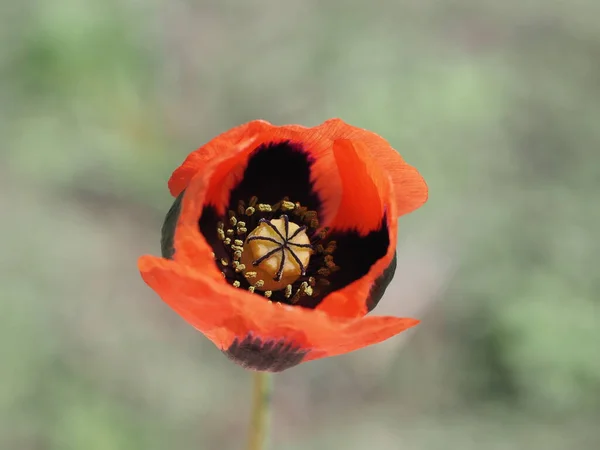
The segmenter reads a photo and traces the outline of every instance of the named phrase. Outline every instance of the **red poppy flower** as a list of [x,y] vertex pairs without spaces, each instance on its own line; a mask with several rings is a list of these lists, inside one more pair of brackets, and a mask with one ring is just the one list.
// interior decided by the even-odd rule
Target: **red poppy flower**
[[338,119],[331,119],[312,129],[296,125],[276,126],[264,121],[253,121],[225,132],[190,154],[169,180],[169,189],[176,199],[166,217],[162,232],[162,257],[142,256],[138,263],[143,279],[162,299],[236,363],[253,370],[280,371],[305,361],[346,353],[387,339],[417,324],[416,319],[389,317],[365,317],[378,303],[393,276],[396,265],[397,217],[417,209],[427,200],[428,190],[423,178],[382,138],[371,132],[351,126]]

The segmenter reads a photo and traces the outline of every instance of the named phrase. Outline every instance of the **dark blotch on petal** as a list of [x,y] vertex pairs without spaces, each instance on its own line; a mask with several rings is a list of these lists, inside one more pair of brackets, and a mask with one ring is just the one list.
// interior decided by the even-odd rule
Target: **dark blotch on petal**
[[210,206],[204,206],[201,215],[199,222],[200,231],[215,253],[216,259],[224,258],[228,256],[222,241],[218,239],[217,228],[217,223],[220,221],[224,221],[225,219],[219,216],[215,207],[208,205]]
[[[181,205],[185,190],[175,200],[167,214],[164,221],[161,232],[161,253],[164,258],[171,259],[175,253],[174,242],[174,237],[179,216],[181,212]],[[220,219],[214,207],[210,206],[205,206],[202,212],[202,216],[199,222],[200,230],[209,244],[213,247],[217,258],[221,258],[227,256],[222,244],[217,235],[217,223]]]
[[253,196],[257,196],[260,203],[274,204],[286,196],[294,202],[299,202],[310,210],[320,211],[321,202],[317,194],[313,192],[313,187],[310,180],[312,160],[309,155],[305,152],[300,144],[285,141],[280,143],[273,143],[262,145],[255,150],[250,156],[242,180],[230,193],[230,209],[236,210],[239,199],[246,201]]
[[397,264],[397,254],[395,253],[393,259],[388,267],[384,271],[382,275],[376,280],[371,289],[369,297],[367,300],[367,308],[369,312],[373,310],[377,305],[384,294],[394,275],[396,270]]
[[310,351],[283,340],[278,341],[272,340],[263,340],[258,337],[253,337],[250,333],[246,338],[241,341],[236,338],[228,349],[224,351],[225,355],[231,360],[245,368],[259,371],[280,372],[299,364]]
[[[337,248],[333,255],[336,264],[341,268],[327,277],[330,284],[318,297],[302,297],[298,304],[305,307],[312,308],[316,307],[323,297],[329,293],[343,288],[366,275],[374,263],[386,255],[390,242],[387,218],[384,214],[380,228],[371,232],[365,236],[361,236],[355,231],[337,231],[333,229],[327,240],[336,240]],[[393,274],[394,268],[388,275],[389,279],[381,292],[381,296]]]
[[172,259],[175,252],[174,245],[174,236],[177,223],[181,210],[181,202],[185,191],[182,191],[173,203],[166,216],[161,231],[161,253],[164,258]]

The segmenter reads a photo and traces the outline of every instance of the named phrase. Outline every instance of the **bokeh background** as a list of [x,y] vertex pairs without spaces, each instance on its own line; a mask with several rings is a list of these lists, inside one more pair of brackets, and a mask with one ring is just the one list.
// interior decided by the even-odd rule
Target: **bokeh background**
[[0,297],[0,450],[243,449],[251,396],[251,378],[178,317],[143,284],[135,267],[138,254],[159,252],[159,228],[171,201],[165,182],[187,153],[222,131],[252,118],[314,126],[332,115],[382,134],[427,178],[431,193],[427,206],[401,220],[397,278],[375,313],[418,317],[424,321],[416,330],[373,347],[337,358],[304,364],[276,377],[273,449],[474,450],[590,450],[600,448],[600,275],[598,269],[600,215],[600,4],[597,0],[344,0],[331,1],[151,0],[1,0],[0,5]]

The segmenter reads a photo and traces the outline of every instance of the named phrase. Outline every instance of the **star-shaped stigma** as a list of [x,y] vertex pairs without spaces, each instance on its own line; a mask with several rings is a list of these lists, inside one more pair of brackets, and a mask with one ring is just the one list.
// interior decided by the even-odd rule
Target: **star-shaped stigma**
[[286,263],[286,250],[296,263],[300,269],[300,275],[306,276],[306,265],[302,262],[294,248],[300,248],[312,250],[312,245],[303,243],[294,242],[292,241],[306,231],[307,227],[303,226],[299,227],[290,235],[290,224],[288,216],[284,214],[279,217],[283,222],[283,232],[270,220],[262,218],[258,223],[264,224],[268,226],[274,231],[278,238],[267,236],[252,236],[248,237],[247,241],[266,241],[277,245],[277,246],[258,258],[252,261],[252,266],[257,266],[280,251],[281,253],[281,258],[278,269],[273,278],[277,282],[281,281]]

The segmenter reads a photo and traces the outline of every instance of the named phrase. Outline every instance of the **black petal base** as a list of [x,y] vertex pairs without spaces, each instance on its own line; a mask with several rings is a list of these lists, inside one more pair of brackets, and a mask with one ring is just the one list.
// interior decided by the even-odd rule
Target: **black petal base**
[[247,369],[272,372],[280,372],[301,363],[309,351],[299,347],[282,339],[278,341],[272,340],[263,340],[258,337],[254,337],[250,334],[240,341],[237,337],[229,348],[223,352],[229,359]]

